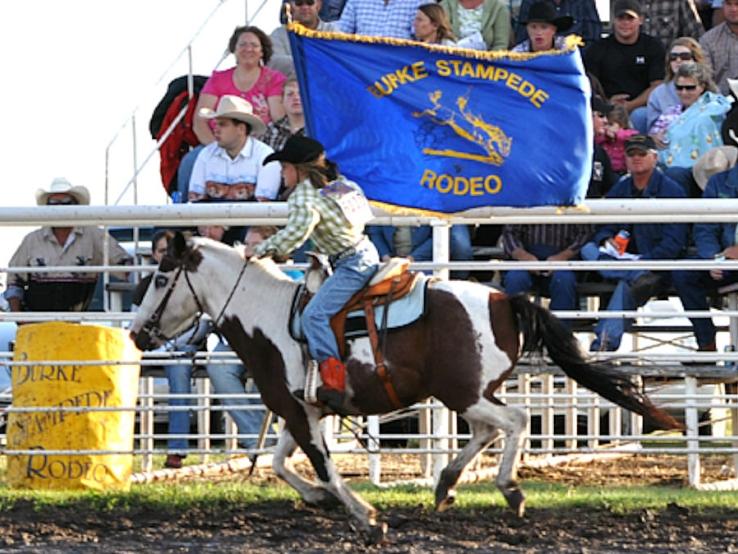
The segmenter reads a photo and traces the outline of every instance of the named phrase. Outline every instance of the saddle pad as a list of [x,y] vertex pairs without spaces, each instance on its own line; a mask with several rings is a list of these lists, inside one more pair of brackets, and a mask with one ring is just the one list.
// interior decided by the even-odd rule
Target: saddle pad
[[[405,296],[391,303],[388,313],[387,327],[388,329],[406,326],[416,321],[422,317],[425,311],[425,294],[430,278],[421,274],[417,280],[411,291]],[[367,336],[366,323],[363,309],[348,313],[345,325],[345,339],[349,339]],[[300,317],[294,317],[291,323],[291,336],[304,339]],[[377,329],[381,329],[385,305],[375,307],[375,321]]]

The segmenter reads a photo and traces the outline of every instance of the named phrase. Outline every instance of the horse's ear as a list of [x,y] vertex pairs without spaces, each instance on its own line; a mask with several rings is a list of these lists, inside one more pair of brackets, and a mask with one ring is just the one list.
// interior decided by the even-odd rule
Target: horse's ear
[[180,259],[184,254],[187,248],[186,240],[183,234],[179,231],[177,231],[172,239],[169,244],[170,253],[174,258]]

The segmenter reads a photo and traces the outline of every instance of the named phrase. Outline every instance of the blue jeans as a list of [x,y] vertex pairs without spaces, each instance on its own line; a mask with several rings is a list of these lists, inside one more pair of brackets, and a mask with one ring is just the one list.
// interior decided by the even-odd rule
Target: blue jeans
[[198,145],[191,150],[182,158],[178,167],[177,176],[177,191],[179,194],[179,199],[176,203],[188,203],[188,198],[189,184],[194,165],[199,154],[204,147],[204,145]]
[[334,333],[330,325],[330,318],[341,310],[348,300],[368,282],[377,270],[379,262],[379,257],[375,246],[367,237],[356,246],[356,253],[336,263],[334,269],[333,275],[326,280],[304,310],[301,321],[311,357],[319,363],[331,357],[340,359],[338,347]]
[[[192,366],[184,364],[173,364],[165,366],[165,372],[168,382],[169,388],[169,392],[175,394],[189,394],[191,391],[191,386]],[[191,411],[170,411],[168,414],[168,433],[172,435],[182,435],[190,433],[190,423]],[[171,450],[186,450],[188,447],[188,440],[184,438],[174,438],[167,441],[168,448]],[[170,398],[167,404],[171,407],[191,406],[192,402],[190,399],[181,398]]]
[[[569,270],[556,270],[546,276],[534,274],[526,270],[513,270],[506,273],[503,280],[504,290],[510,295],[521,293],[527,293],[535,287],[541,287],[544,294],[548,293],[551,299],[550,310],[575,310],[578,306],[576,288],[576,277],[574,272]],[[547,245],[531,245],[525,249],[540,260],[545,260],[550,256],[557,253],[558,249]]]
[[[239,435],[254,435],[247,438],[241,438],[237,441],[242,448],[255,448],[257,444],[257,437],[266,413],[264,409],[236,409],[240,406],[260,405],[260,399],[249,399],[223,398],[219,401],[228,408],[228,413],[235,422]],[[219,364],[212,363],[207,365],[208,375],[212,383],[216,394],[240,394],[257,392],[254,387],[245,388],[244,384],[246,368],[240,363]],[[213,352],[231,352],[230,347],[220,341]]]
[[[636,279],[649,272],[644,270],[614,270],[609,269],[598,271],[606,279],[618,281],[607,308],[608,311],[628,311],[637,309],[631,292],[630,287]],[[595,329],[596,338],[590,346],[590,351],[614,351],[619,348],[623,334],[631,328],[633,320],[626,318],[609,318],[600,319]],[[598,260],[609,261],[616,260],[608,255],[599,252],[598,246],[593,242],[589,242],[581,249],[581,258],[587,261],[593,261]]]
[[648,130],[647,119],[647,108],[644,106],[634,109],[630,114],[630,119],[632,127],[637,130],[641,134],[647,134]]
[[[694,310],[707,311],[709,307],[707,297],[710,292],[732,283],[738,282],[738,272],[723,271],[723,279],[716,281],[710,277],[709,272],[699,271],[675,270],[672,274],[672,281],[685,310]],[[699,348],[703,348],[715,343],[716,330],[711,318],[690,318]]]

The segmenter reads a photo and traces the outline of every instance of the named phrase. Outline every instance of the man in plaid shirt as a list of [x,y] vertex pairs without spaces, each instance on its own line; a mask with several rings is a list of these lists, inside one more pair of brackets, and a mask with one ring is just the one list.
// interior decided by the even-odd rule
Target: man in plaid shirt
[[339,176],[335,166],[326,160],[323,146],[317,141],[308,137],[293,136],[287,141],[283,149],[268,156],[263,162],[280,161],[285,185],[295,188],[288,200],[288,221],[286,227],[257,246],[254,254],[259,257],[274,255],[286,256],[310,238],[321,253],[329,256],[334,272],[323,284],[303,312],[302,324],[311,358],[318,362],[323,385],[317,389],[317,399],[337,412],[342,414],[345,395],[345,366],[341,360],[336,339],[330,326],[330,318],[340,311],[349,299],[367,283],[377,270],[379,258],[376,248],[364,234],[364,226],[372,216],[368,203],[358,185]]

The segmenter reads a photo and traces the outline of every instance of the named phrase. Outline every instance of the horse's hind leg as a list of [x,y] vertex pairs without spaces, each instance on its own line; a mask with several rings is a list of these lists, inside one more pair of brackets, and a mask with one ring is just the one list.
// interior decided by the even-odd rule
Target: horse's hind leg
[[492,443],[498,433],[495,428],[486,423],[478,421],[469,421],[472,434],[472,438],[452,461],[442,470],[435,492],[435,507],[437,511],[445,511],[455,502],[455,487],[465,467],[485,448]]
[[280,477],[297,491],[300,495],[304,502],[315,505],[320,504],[334,504],[338,501],[329,491],[313,482],[305,479],[294,471],[291,461],[291,457],[296,450],[297,444],[291,434],[285,430],[279,437],[272,463],[272,467],[276,475]]

